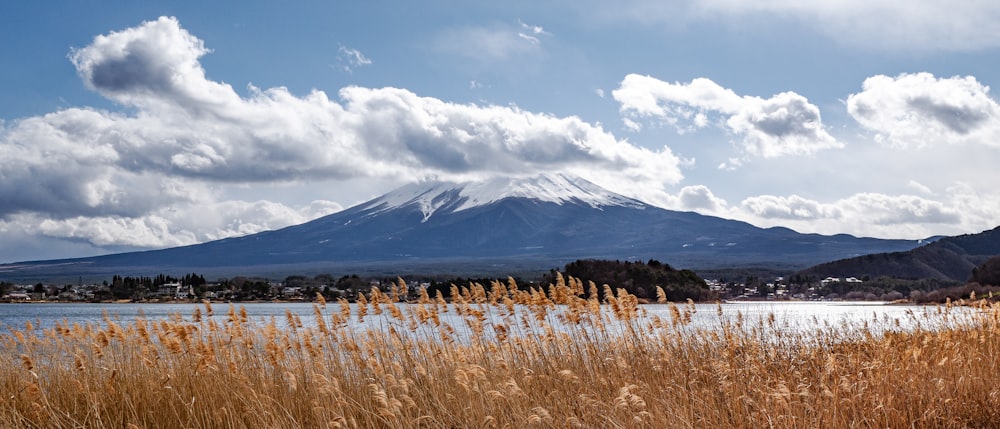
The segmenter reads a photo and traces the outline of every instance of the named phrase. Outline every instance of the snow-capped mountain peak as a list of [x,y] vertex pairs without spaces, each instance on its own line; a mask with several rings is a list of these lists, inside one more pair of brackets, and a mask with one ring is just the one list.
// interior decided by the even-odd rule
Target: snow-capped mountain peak
[[607,206],[623,206],[640,208],[646,205],[638,201],[612,192],[584,179],[563,174],[542,174],[532,177],[498,177],[482,181],[461,183],[433,181],[407,185],[369,202],[365,208],[381,212],[396,208],[416,206],[423,214],[425,221],[438,212],[456,212],[490,204],[509,198],[523,198],[562,205],[569,203],[581,204],[596,208]]

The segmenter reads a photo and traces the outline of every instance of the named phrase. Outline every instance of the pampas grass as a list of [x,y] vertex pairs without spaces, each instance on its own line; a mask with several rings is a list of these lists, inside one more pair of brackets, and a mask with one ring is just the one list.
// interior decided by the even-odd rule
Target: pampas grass
[[747,427],[985,427],[1000,422],[1000,307],[980,301],[971,307],[944,306],[913,312],[906,330],[889,321],[870,321],[858,326],[814,326],[792,331],[783,329],[772,315],[756,320],[723,317],[721,308],[711,329],[691,326],[694,304],[670,305],[669,320],[647,315],[634,296],[605,286],[603,303],[596,300],[598,286],[560,277],[548,290],[519,290],[514,282],[454,287],[451,304],[422,292],[417,303],[401,303],[408,287],[400,281],[386,293],[375,289],[356,304],[317,302],[311,323],[289,312],[283,320],[251,320],[244,309],[230,306],[225,317],[214,318],[209,302],[186,319],[179,315],[163,320],[137,319],[127,323],[106,317],[102,324],[81,325],[66,321],[44,330],[29,325],[0,335],[0,427],[168,428],[215,427],[244,428],[275,427],[359,428],[462,427]]

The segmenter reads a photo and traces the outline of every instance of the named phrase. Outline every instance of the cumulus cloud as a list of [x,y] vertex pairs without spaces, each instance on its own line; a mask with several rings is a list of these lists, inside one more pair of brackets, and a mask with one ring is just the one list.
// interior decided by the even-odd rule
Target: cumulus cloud
[[920,238],[932,235],[932,231],[951,230],[956,232],[987,229],[992,221],[984,218],[970,217],[966,211],[969,201],[962,201],[952,194],[942,201],[909,195],[890,195],[879,193],[858,193],[847,197],[830,202],[822,202],[795,195],[785,196],[763,195],[746,198],[731,212],[731,216],[763,226],[787,226],[803,231],[829,234],[847,232],[857,235],[893,238],[905,237]]
[[808,220],[838,218],[843,217],[843,212],[835,205],[825,205],[815,201],[803,198],[797,195],[785,196],[762,195],[745,199],[739,204],[741,208],[755,217],[785,219],[803,219]]
[[198,58],[210,52],[202,41],[181,28],[177,20],[171,17],[162,17],[157,20],[118,32],[97,36],[89,46],[71,51],[70,58],[84,82],[90,88],[109,98],[124,103],[153,108],[158,107],[162,108],[164,104],[183,107],[195,107],[211,104],[216,110],[233,106],[240,101],[229,85],[207,80]]
[[990,195],[967,184],[957,182],[938,197],[926,197],[866,192],[853,194],[842,198],[823,201],[796,195],[758,195],[745,198],[737,204],[729,205],[726,200],[714,194],[707,185],[695,185],[683,187],[675,194],[648,194],[645,200],[662,207],[674,210],[693,211],[704,214],[745,221],[761,227],[788,227],[803,233],[838,234],[847,233],[859,236],[918,239],[940,234],[959,234],[996,228],[996,213],[1000,212],[1000,195]]
[[964,231],[980,231],[997,227],[997,213],[1000,213],[1000,194],[992,184],[987,184],[984,189],[978,189],[969,183],[957,182],[947,188],[943,194],[946,195],[948,205],[960,213],[963,219]]
[[915,196],[903,195],[892,196],[875,193],[861,193],[851,197],[845,201],[856,210],[868,213],[871,221],[880,225],[903,224],[958,224],[961,220],[960,213],[940,202]]
[[[622,181],[660,186],[681,181],[680,161],[667,147],[655,152],[632,144],[578,118],[528,112],[515,107],[451,103],[396,88],[344,87],[333,100],[320,90],[299,97],[282,88],[259,89],[251,86],[247,97],[240,96],[227,84],[208,80],[198,59],[209,52],[202,41],[185,31],[174,18],[161,18],[132,28],[96,37],[91,45],[73,51],[70,57],[87,87],[129,108],[127,114],[77,107],[5,123],[0,130],[0,195],[0,219],[23,213],[40,215],[46,234],[93,238],[94,242],[113,243],[113,230],[154,246],[176,244],[149,237],[193,237],[198,240],[251,232],[278,225],[274,222],[241,221],[230,227],[180,228],[185,218],[163,214],[161,207],[182,207],[210,203],[218,198],[218,186],[260,183],[382,177],[410,180],[433,175],[442,178],[575,170]],[[298,222],[304,218],[285,210],[272,210],[266,218]],[[216,207],[236,219],[242,207]]]
[[865,80],[862,92],[850,95],[847,100],[847,108],[850,115],[864,127],[874,132],[878,141],[900,148],[915,147],[945,143],[957,143],[970,142],[1000,146],[1000,106],[989,96],[989,87],[981,84],[973,76],[944,78],[937,78],[929,73],[915,73],[892,77],[881,75],[871,77]]
[[339,204],[327,201],[315,201],[307,206],[296,208],[269,201],[247,202],[233,200],[192,205],[181,205],[160,209],[144,215],[135,217],[111,216],[85,217],[81,216],[63,219],[43,218],[37,215],[31,224],[38,225],[32,230],[44,236],[85,240],[97,246],[164,247],[188,245],[211,240],[256,233],[302,223],[342,209]]
[[716,197],[708,187],[703,185],[696,185],[694,186],[688,186],[681,189],[677,196],[677,207],[682,210],[695,211],[706,213],[719,213],[726,209],[727,204],[723,199]]
[[672,210],[693,211],[703,214],[745,221],[761,227],[788,227],[803,233],[836,234],[847,233],[852,235],[897,239],[902,238],[919,239],[941,234],[955,235],[996,228],[996,213],[1000,212],[1000,196],[991,190],[978,189],[966,183],[959,182],[947,188],[945,192],[932,196],[895,195],[873,192],[862,192],[835,199],[823,201],[796,195],[758,195],[745,198],[737,204],[730,205],[726,200],[714,194],[708,186],[702,185],[685,186],[673,194],[651,192],[640,197],[645,201]]
[[420,97],[401,89],[371,89],[352,87],[340,91],[349,112],[356,113],[357,122],[350,124],[358,139],[379,144],[375,147],[369,146],[372,161],[387,162],[444,174],[477,172],[502,173],[528,173],[548,168],[555,169],[585,166],[615,175],[615,171],[638,174],[654,181],[676,183],[682,178],[679,168],[680,160],[666,148],[653,152],[617,139],[602,129],[574,117],[559,118],[549,115],[526,112],[514,107],[461,105]]
[[167,220],[154,214],[139,218],[107,217],[80,217],[58,220],[46,219],[40,222],[37,231],[46,236],[75,239],[82,239],[99,246],[123,245],[127,246],[152,247],[163,247],[178,246],[196,243],[194,235],[189,232],[172,230]]
[[878,193],[859,193],[833,203],[825,204],[793,195],[786,197],[767,195],[748,198],[741,202],[740,207],[753,215],[762,218],[796,219],[809,220],[851,218],[859,220],[863,219],[879,225],[906,224],[954,224],[961,221],[961,215],[955,210],[938,201],[907,195],[889,195]]
[[[735,143],[743,160],[754,157],[773,158],[788,155],[812,154],[824,149],[841,148],[842,144],[829,134],[822,123],[819,109],[804,97],[792,92],[784,92],[765,99],[758,97],[738,95],[730,89],[724,88],[709,79],[697,78],[686,84],[665,82],[649,76],[629,74],[612,94],[618,102],[627,127],[636,130],[641,128],[637,121],[644,119],[653,119],[665,122],[681,133],[692,132],[710,125],[717,126],[736,136]],[[729,164],[739,165],[738,161]]]
[[70,109],[48,115],[23,119],[0,131],[0,195],[5,204],[0,204],[0,217],[23,211],[45,212],[56,216],[97,215],[133,216],[152,210],[159,205],[191,201],[205,193],[204,186],[154,174],[149,174],[132,164],[135,158],[118,146],[122,136],[111,126],[122,117],[85,109]]

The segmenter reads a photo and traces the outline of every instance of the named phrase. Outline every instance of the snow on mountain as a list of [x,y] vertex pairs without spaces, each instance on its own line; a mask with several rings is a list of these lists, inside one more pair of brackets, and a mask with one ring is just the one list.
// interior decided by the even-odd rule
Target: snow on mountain
[[487,205],[508,198],[525,198],[562,205],[568,203],[582,204],[595,208],[614,206],[641,208],[646,207],[643,203],[607,190],[584,179],[563,174],[542,174],[532,177],[522,178],[500,177],[478,182],[459,183],[435,181],[411,184],[398,189],[369,202],[363,208],[373,210],[378,213],[397,208],[415,206],[424,214],[424,222],[439,211],[451,213]]
[[684,267],[778,267],[800,269],[819,263],[859,255],[910,250],[918,244],[912,241],[801,234],[786,228],[761,229],[747,223],[688,212],[673,211],[647,205],[571,176],[549,174],[526,178],[507,178],[465,183],[431,182],[409,185],[371,201],[302,224],[271,231],[188,246],[61,261],[39,261],[0,268],[2,272],[23,279],[50,276],[73,279],[82,275],[107,275],[125,272],[153,275],[168,268],[180,272],[210,272],[219,276],[308,272],[338,269],[421,269],[433,274],[453,273],[456,268],[481,276],[499,269],[547,270],[577,259],[663,260]]

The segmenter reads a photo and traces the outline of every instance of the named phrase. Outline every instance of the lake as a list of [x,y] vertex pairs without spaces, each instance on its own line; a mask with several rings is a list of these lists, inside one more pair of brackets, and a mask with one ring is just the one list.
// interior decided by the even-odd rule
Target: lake
[[[922,313],[936,311],[936,307],[905,305],[890,305],[880,302],[765,302],[738,302],[719,304],[696,304],[686,329],[712,329],[720,326],[721,320],[733,322],[742,319],[747,326],[768,324],[780,330],[801,330],[846,328],[865,324],[906,329],[920,322]],[[103,325],[105,312],[115,321],[129,323],[140,317],[155,321],[179,314],[184,320],[191,320],[196,308],[204,313],[205,305],[192,303],[145,304],[33,303],[29,304],[0,304],[0,331],[24,328],[29,321],[37,328],[51,328],[58,322]],[[315,324],[314,303],[237,303],[234,308],[243,307],[251,319],[260,325],[272,319],[280,326],[286,326],[286,312],[299,316],[305,325]],[[363,323],[356,323],[357,306],[352,304],[352,326],[360,328],[380,328],[393,322],[387,312],[377,317],[370,310]],[[670,306],[665,304],[647,304],[640,306],[650,318],[657,316],[667,321],[671,320]],[[230,304],[213,303],[214,319],[219,323],[225,323]],[[440,315],[442,321],[460,329],[465,324],[454,311]],[[325,316],[337,311],[339,305],[331,303],[324,312]],[[405,312],[409,306],[404,304],[399,306]],[[687,307],[682,304],[678,304],[682,310]],[[773,314],[773,322],[768,322]]]

